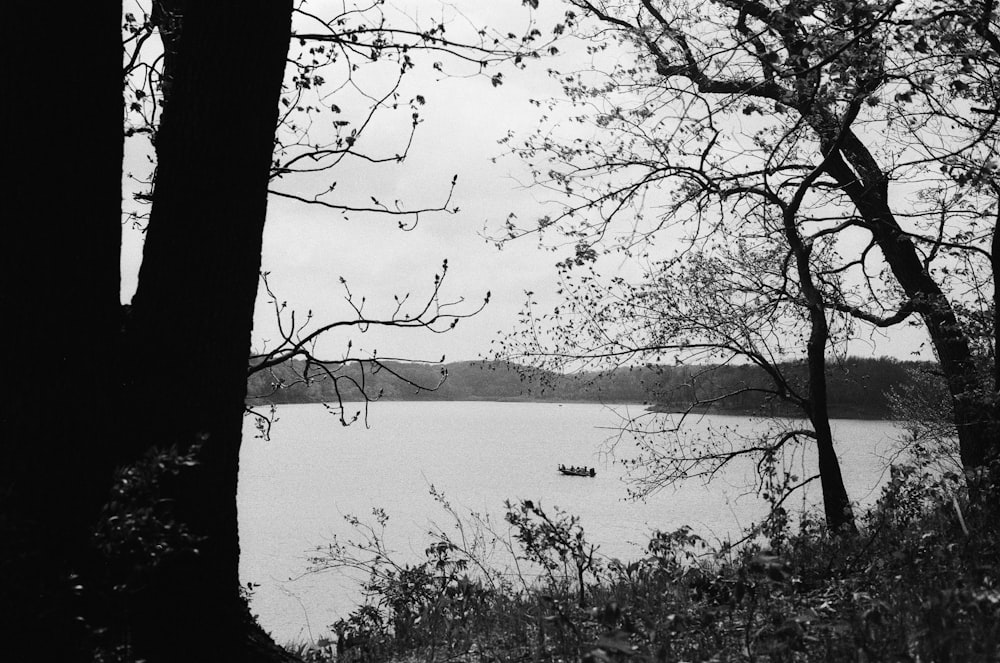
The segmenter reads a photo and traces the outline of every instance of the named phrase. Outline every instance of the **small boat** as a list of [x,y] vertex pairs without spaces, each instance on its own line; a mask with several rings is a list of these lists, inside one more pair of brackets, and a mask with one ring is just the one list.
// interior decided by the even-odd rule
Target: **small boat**
[[567,476],[596,477],[596,472],[594,468],[580,467],[573,466],[567,467],[560,464],[557,470],[562,474]]

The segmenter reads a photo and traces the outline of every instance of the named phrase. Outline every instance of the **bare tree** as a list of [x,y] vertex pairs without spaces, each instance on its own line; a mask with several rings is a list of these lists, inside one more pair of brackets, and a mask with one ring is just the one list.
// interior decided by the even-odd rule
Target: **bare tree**
[[[794,2],[788,5],[744,0],[712,2],[709,11],[685,2],[597,2],[574,0],[573,32],[589,42],[594,68],[560,74],[572,110],[550,106],[549,115],[564,114],[573,127],[560,133],[547,128],[511,149],[530,163],[535,183],[565,196],[557,212],[528,227],[509,222],[508,237],[557,229],[577,243],[577,258],[597,258],[599,250],[617,250],[633,256],[649,252],[647,240],[666,235],[688,252],[716,236],[754,238],[767,215],[797,199],[785,238],[774,235],[761,241],[783,241],[797,266],[801,300],[819,322],[818,311],[844,313],[867,327],[888,328],[917,315],[926,328],[948,386],[964,468],[972,473],[997,452],[996,293],[996,80],[998,56],[993,3],[960,4]],[[813,254],[825,243],[824,265],[802,270],[801,253]]]
[[[739,458],[752,458],[762,471],[771,469],[770,460],[804,444],[814,444],[819,453],[819,469],[813,479],[821,479],[827,521],[832,530],[853,529],[853,517],[833,443],[826,398],[826,353],[831,346],[842,354],[850,320],[823,307],[822,295],[810,280],[811,269],[821,263],[795,234],[794,224],[784,224],[794,209],[786,206],[785,213],[772,215],[757,237],[740,236],[717,240],[672,260],[651,262],[637,280],[618,276],[606,281],[592,266],[577,274],[581,267],[571,260],[561,267],[563,303],[551,314],[525,316],[535,322],[500,344],[501,355],[557,371],[585,368],[609,369],[644,364],[654,369],[670,361],[692,365],[682,394],[651,394],[651,400],[687,400],[687,405],[679,420],[657,414],[625,422],[623,432],[638,437],[645,461],[636,468],[640,497],[685,479],[706,479]],[[738,431],[690,437],[682,432],[688,415],[741,401],[784,403],[783,415],[790,409],[809,420],[810,426],[778,427],[746,437]],[[734,387],[720,388],[712,384],[712,373],[734,363],[757,367],[756,378]],[[806,348],[805,371],[800,370],[803,344]],[[791,228],[790,240],[782,244],[781,235]],[[793,480],[786,488],[805,485]]]
[[[413,313],[404,300],[389,319],[372,319],[348,296],[357,318],[310,328],[292,318],[274,347],[252,356],[250,337],[259,273],[264,215],[268,194],[284,195],[338,210],[376,212],[417,218],[422,211],[448,210],[447,203],[415,210],[374,204],[364,207],[337,202],[332,184],[311,199],[277,188],[275,182],[293,174],[301,178],[351,166],[349,159],[385,162],[362,151],[359,140],[375,113],[395,107],[400,77],[414,66],[407,51],[430,43],[462,50],[438,35],[443,27],[421,32],[388,29],[380,18],[384,3],[346,10],[331,20],[322,44],[293,55],[290,71],[286,54],[290,39],[302,44],[292,20],[318,18],[291,4],[243,8],[160,1],[142,21],[126,16],[127,37],[135,49],[150,42],[141,36],[156,29],[162,39],[163,55],[146,66],[141,56],[129,56],[132,136],[149,136],[156,151],[152,184],[151,205],[138,288],[126,319],[126,401],[136,430],[137,449],[178,447],[195,460],[178,468],[176,479],[164,488],[175,518],[187,527],[197,546],[179,550],[159,565],[133,606],[136,616],[135,641],[144,653],[159,660],[220,660],[246,648],[241,639],[254,630],[239,594],[236,483],[249,357],[252,371],[268,369],[294,358],[305,358],[304,380],[316,379],[309,370],[318,369],[336,384],[338,378],[329,362],[314,354],[318,337],[334,328],[384,326],[444,331],[480,308],[442,299],[440,275],[428,300]],[[365,52],[372,61],[390,58],[398,70],[385,93],[363,98],[360,120],[334,120],[329,138],[313,128],[315,112],[341,116],[332,99],[348,98],[348,89],[364,90],[355,77],[359,65],[352,61]],[[322,83],[321,66],[341,66],[342,82],[333,90],[308,100]],[[241,39],[249,39],[255,59],[232,60],[233,54],[243,51]],[[251,647],[245,656],[265,658],[275,652]],[[414,44],[390,42],[392,35],[407,35]],[[412,127],[418,125],[413,99]],[[390,160],[405,159],[405,149]],[[359,362],[349,355],[339,362]]]
[[[19,2],[3,25],[12,85],[39,103],[11,138],[11,155],[26,167],[12,182],[11,216],[23,220],[10,234],[13,259],[5,264],[4,306],[24,323],[6,326],[12,373],[20,376],[20,394],[4,409],[5,461],[0,479],[4,588],[1,606],[14,660],[37,658],[38,643],[45,642],[46,656],[71,662],[118,655],[168,661],[277,660],[288,659],[253,623],[240,594],[235,495],[253,312],[259,276],[261,241],[292,27],[293,2],[197,3],[163,0],[145,12],[123,14],[120,4],[84,12],[48,54],[77,67],[58,90],[74,103],[72,132],[56,131],[66,111],[40,71],[31,29],[53,11],[68,17],[80,8],[59,2],[41,10]],[[95,521],[112,510],[141,465],[158,473],[160,497],[101,529],[120,531],[165,508],[170,510],[169,527],[191,544],[177,549],[145,548],[156,562],[139,582],[108,565],[94,539]],[[128,209],[145,228],[146,240],[137,293],[129,309],[120,308],[122,101],[128,140],[152,139],[155,174],[136,197],[152,211]],[[61,407],[52,403],[56,384],[66,392]],[[56,197],[46,169],[61,183]]]
[[[159,566],[132,601],[135,645],[150,660],[216,660],[235,654],[247,661],[268,656],[267,652],[247,647],[250,619],[239,599],[239,543],[235,499],[249,347],[267,199],[266,190],[290,28],[291,2],[253,4],[202,3],[186,8],[175,54],[168,53],[172,75],[168,101],[155,137],[157,170],[138,286],[123,330],[124,388],[120,396],[128,416],[122,434],[130,438],[135,458],[150,448],[196,450],[196,460],[164,488],[178,522],[185,524],[199,541],[195,549],[178,550]],[[245,39],[256,45],[234,68],[230,57]]]
[[[374,327],[385,327],[403,330],[421,329],[440,334],[450,331],[462,320],[478,314],[490,301],[489,291],[478,306],[468,306],[463,297],[447,300],[443,298],[442,288],[448,273],[448,262],[444,261],[440,274],[435,275],[431,292],[422,302],[410,302],[410,295],[396,296],[394,309],[386,317],[373,317],[365,312],[365,298],[358,300],[342,278],[342,284],[346,292],[345,300],[356,314],[354,318],[315,325],[311,310],[301,317],[272,291],[266,272],[261,278],[278,324],[278,338],[268,349],[250,354],[248,377],[263,373],[270,376],[270,394],[257,395],[256,399],[265,400],[279,390],[325,382],[331,385],[335,402],[331,407],[344,427],[356,421],[361,412],[348,417],[345,407],[344,387],[351,394],[361,396],[367,421],[367,406],[383,394],[368,383],[367,377],[382,373],[417,391],[433,391],[440,387],[447,375],[443,368],[437,383],[418,382],[399,371],[397,365],[414,362],[429,363],[427,359],[371,356],[366,358],[351,356],[352,342],[348,341],[342,356],[336,357],[319,355],[316,348],[322,336],[334,330],[353,329],[363,333]],[[247,408],[265,427],[270,425],[266,417],[256,410]],[[282,368],[281,376],[275,371]]]
[[[433,201],[410,206],[402,200],[384,201],[375,189],[359,200],[346,200],[336,183],[356,168],[406,162],[428,96],[408,83],[419,66],[432,69],[438,77],[487,78],[495,88],[504,82],[503,64],[524,68],[528,60],[538,57],[553,40],[543,40],[531,13],[525,12],[522,33],[516,34],[473,23],[456,8],[442,6],[420,19],[407,14],[407,9],[381,0],[314,7],[296,2],[271,170],[270,195],[309,204],[343,215],[369,213],[394,218],[402,229],[412,229],[425,214],[458,212],[451,202],[459,175],[441,183],[441,195]],[[173,64],[188,4],[185,0],[151,0],[143,13],[127,13],[123,28],[126,60],[126,136],[155,140],[159,118],[168,101],[173,75]],[[137,205],[130,207],[129,216],[140,223],[147,213],[148,193],[156,172],[133,173],[138,182]],[[395,147],[373,146],[384,134],[386,123],[409,127],[409,132],[396,131],[402,138]]]
[[[297,2],[293,9],[291,43],[282,90],[269,185],[269,197],[294,200],[338,216],[360,214],[393,219],[401,230],[413,230],[427,214],[455,214],[460,210],[452,202],[459,175],[442,182],[440,194],[412,206],[400,200],[384,201],[376,187],[361,199],[347,199],[337,180],[360,171],[406,162],[427,98],[407,82],[420,64],[440,77],[488,78],[494,87],[502,85],[504,73],[498,65],[508,64],[521,69],[546,46],[530,12],[524,12],[523,31],[519,35],[475,24],[454,7],[442,7],[420,19],[409,16],[405,8],[378,1],[316,7]],[[152,0],[143,12],[126,12],[123,29],[126,64],[126,138],[156,142],[162,110],[168,106],[176,69],[175,63],[188,4],[185,0]],[[443,305],[439,297],[443,271],[425,308],[418,316],[403,317],[401,305],[413,306],[406,292],[398,296],[396,312],[388,319],[372,320],[356,307],[354,320],[314,321],[310,313],[297,319],[280,305],[274,307],[279,339],[274,347],[258,349],[251,361],[251,371],[273,369],[278,359],[306,359],[295,382],[319,378],[309,373],[333,362],[318,360],[313,352],[324,332],[349,327],[362,332],[374,326],[440,329],[478,311],[480,306],[457,311],[458,300]],[[151,186],[155,180],[155,159],[151,155],[149,172],[128,174],[135,180],[134,202],[127,206],[126,218],[142,228],[148,216]],[[409,128],[395,148],[387,150],[382,139],[387,123]],[[375,356],[347,355],[334,360],[343,364],[364,364],[385,369]],[[274,379],[280,389],[289,381]],[[347,302],[355,306],[349,290]]]

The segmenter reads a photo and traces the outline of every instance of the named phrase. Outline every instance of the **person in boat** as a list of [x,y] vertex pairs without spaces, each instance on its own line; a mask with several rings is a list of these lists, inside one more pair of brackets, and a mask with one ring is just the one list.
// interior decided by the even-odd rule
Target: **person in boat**
[[589,470],[589,475],[590,477],[594,477],[596,474],[595,470],[592,466]]

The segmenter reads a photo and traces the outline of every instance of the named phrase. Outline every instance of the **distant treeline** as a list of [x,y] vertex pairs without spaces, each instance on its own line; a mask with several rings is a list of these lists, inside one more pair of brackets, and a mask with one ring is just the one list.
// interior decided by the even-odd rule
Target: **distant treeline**
[[[384,367],[354,364],[326,367],[338,378],[335,383],[319,365],[310,367],[308,384],[302,377],[306,367],[301,362],[252,375],[247,390],[252,403],[296,403],[362,400],[361,387],[371,397],[386,400],[481,400],[504,401],[615,402],[643,403],[657,410],[682,410],[698,402],[719,412],[797,416],[800,412],[758,389],[772,387],[769,378],[759,367],[744,365],[707,366],[695,365],[624,367],[606,372],[584,372],[566,375],[504,362],[470,361],[438,365],[387,362]],[[936,369],[930,362],[907,362],[890,359],[849,358],[831,365],[828,371],[829,401],[832,416],[859,418],[890,418],[889,394],[912,382],[915,373]],[[805,365],[791,363],[780,366],[794,389],[805,385]]]

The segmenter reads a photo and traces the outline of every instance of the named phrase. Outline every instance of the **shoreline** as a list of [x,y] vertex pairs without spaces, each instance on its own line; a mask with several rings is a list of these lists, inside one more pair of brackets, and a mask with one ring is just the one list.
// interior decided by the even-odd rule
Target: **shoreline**
[[[489,403],[590,404],[606,406],[618,406],[625,405],[643,407],[646,412],[666,414],[681,414],[685,413],[698,415],[711,414],[730,416],[740,416],[764,419],[806,419],[803,413],[792,408],[773,408],[765,410],[758,406],[727,407],[717,405],[692,407],[670,403],[644,403],[626,400],[616,401],[602,401],[590,399],[542,398],[523,397],[483,398],[470,397],[458,398],[410,398],[384,397],[370,402],[440,403],[444,402],[461,403]],[[848,406],[830,405],[830,419],[849,419],[869,421],[899,421],[886,414]],[[305,404],[333,404],[337,402],[317,399],[273,399],[248,395],[246,401],[248,406],[290,405]],[[341,401],[345,404],[362,404],[365,400],[345,398]]]

